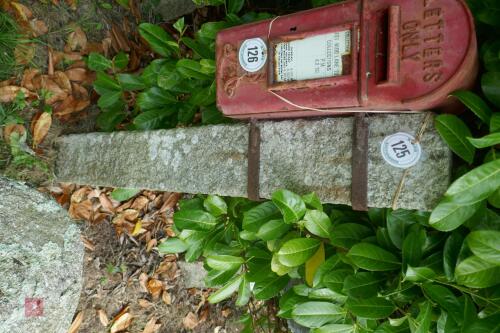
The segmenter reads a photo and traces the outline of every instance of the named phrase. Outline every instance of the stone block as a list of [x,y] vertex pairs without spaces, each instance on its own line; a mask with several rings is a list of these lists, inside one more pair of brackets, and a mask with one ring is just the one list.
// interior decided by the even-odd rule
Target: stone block
[[[247,185],[249,125],[244,123],[141,132],[94,133],[61,137],[58,143],[58,155],[56,165],[56,174],[59,181],[105,186],[135,188],[190,193],[216,194],[226,196],[247,196]],[[301,194],[316,192],[325,203],[350,204],[352,175],[351,170],[353,116],[307,120],[264,121],[258,123],[261,132],[260,159],[260,197],[269,199],[274,190],[285,188]],[[431,210],[449,186],[451,171],[451,153],[434,128],[431,120],[421,139],[422,154],[418,163],[410,169],[398,200],[398,208]],[[392,115],[369,115],[367,121],[369,125],[368,170],[368,207],[391,207],[394,195],[405,170],[393,167],[384,160],[381,153],[381,143],[386,136],[399,132],[405,132],[415,136],[422,124],[425,113]]]

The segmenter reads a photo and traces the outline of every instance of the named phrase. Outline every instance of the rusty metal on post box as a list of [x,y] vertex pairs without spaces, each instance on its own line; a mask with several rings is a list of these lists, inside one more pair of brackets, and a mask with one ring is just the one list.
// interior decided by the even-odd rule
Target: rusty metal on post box
[[223,30],[218,34],[216,44],[217,70],[217,104],[226,116],[238,118],[288,118],[362,111],[410,111],[437,108],[445,108],[454,102],[447,96],[454,90],[471,87],[475,79],[478,65],[476,40],[473,19],[464,0],[352,0],[346,2]]

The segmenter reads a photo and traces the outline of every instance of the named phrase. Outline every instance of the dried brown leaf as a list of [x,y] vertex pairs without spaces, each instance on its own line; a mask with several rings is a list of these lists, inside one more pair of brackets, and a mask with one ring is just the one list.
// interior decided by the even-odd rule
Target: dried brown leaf
[[52,124],[52,116],[49,112],[44,112],[40,114],[40,115],[35,121],[33,125],[33,146],[36,147],[42,142],[48,133],[50,128]]
[[11,86],[13,85],[9,86],[0,87],[0,102],[4,103],[8,103],[13,101],[16,97],[19,92],[22,91],[25,95],[26,96],[30,95],[29,91],[26,89],[22,87],[16,86]]
[[199,323],[197,316],[191,312],[189,312],[183,320],[183,326],[187,329],[193,330]]
[[69,79],[70,81],[83,82],[87,80],[88,73],[86,69],[84,68],[73,68],[65,71],[65,73]]
[[69,329],[68,328],[68,333],[74,333],[78,332],[81,325],[83,321],[83,311],[80,311],[76,316],[73,321]]
[[163,290],[163,283],[160,281],[154,278],[152,278],[148,280],[147,284],[147,288],[148,292],[152,295],[153,299],[158,299],[160,296]]
[[72,92],[72,86],[70,81],[68,77],[65,72],[60,71],[56,71],[53,76],[52,78],[56,84],[58,84],[60,88],[67,92],[69,94],[73,93]]
[[6,143],[10,144],[10,137],[14,132],[19,134],[19,136],[21,136],[25,134],[26,130],[24,126],[19,124],[7,124],[3,129],[3,136]]
[[162,296],[162,300],[165,304],[170,305],[171,305],[171,296],[169,292],[167,291],[163,291]]
[[99,312],[98,313],[99,319],[102,325],[106,327],[109,323],[109,320],[107,315],[105,311],[101,309],[97,311]]
[[154,317],[152,317],[147,323],[145,326],[143,331],[141,332],[144,333],[154,333],[159,329],[161,325],[157,325],[156,323],[157,319]]
[[149,279],[148,275],[146,273],[142,272],[139,277],[139,283],[141,287],[141,291],[144,292],[148,292],[147,284]]
[[99,195],[99,200],[104,210],[108,212],[113,213],[115,212],[115,209],[111,201],[104,192]]
[[115,24],[113,24],[112,27],[111,32],[113,41],[116,42],[118,49],[114,50],[117,52],[121,51],[130,52],[130,47],[128,43],[128,39],[126,38],[122,29]]
[[110,333],[115,333],[120,332],[125,330],[130,326],[133,319],[133,317],[130,313],[126,312],[128,313],[124,313],[116,319],[115,320],[112,325],[110,329]]
[[85,32],[79,26],[75,26],[73,30],[68,36],[67,44],[68,48],[72,51],[80,50],[84,50],[87,46],[88,41]]
[[95,246],[94,245],[90,240],[83,236],[80,236],[80,237],[85,248],[86,248],[90,251],[94,251],[95,250]]
[[29,68],[24,71],[21,83],[21,86],[29,90],[33,91],[37,90],[33,84],[33,78],[39,74],[39,70],[37,69]]
[[48,33],[48,28],[44,21],[36,19],[32,20],[29,23],[30,26],[34,37],[38,37],[47,33]]
[[149,301],[145,299],[139,299],[138,302],[139,306],[143,308],[148,308],[152,306],[153,304]]
[[28,22],[33,16],[32,11],[26,6],[17,2],[15,2],[11,1],[10,3],[11,7],[15,10],[16,17],[18,17],[21,21]]

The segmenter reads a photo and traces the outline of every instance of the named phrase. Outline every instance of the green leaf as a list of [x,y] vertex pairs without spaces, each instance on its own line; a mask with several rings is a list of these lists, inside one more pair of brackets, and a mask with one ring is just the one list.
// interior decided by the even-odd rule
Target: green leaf
[[98,98],[98,105],[101,109],[106,110],[113,108],[123,103],[122,97],[123,95],[122,91],[110,91]]
[[123,121],[126,117],[126,114],[121,110],[107,110],[106,112],[102,112],[98,115],[97,119],[97,123],[98,127],[104,131],[111,131],[115,130],[117,125]]
[[302,199],[305,203],[308,209],[315,209],[321,211],[323,211],[323,207],[321,202],[318,196],[313,192],[302,196]]
[[144,130],[148,130],[160,128],[163,121],[176,110],[172,108],[166,109],[157,109],[144,112],[140,114],[133,120],[133,124],[135,125],[137,129]]
[[216,303],[220,302],[230,297],[237,290],[238,290],[240,285],[243,280],[243,276],[239,275],[241,276],[237,276],[230,281],[216,292],[209,296],[208,301],[213,304]]
[[476,94],[470,91],[465,91],[457,91],[451,94],[451,95],[456,97],[473,112],[474,112],[477,117],[483,121],[487,126],[490,122],[492,111],[486,102],[480,97]]
[[423,249],[426,241],[426,234],[424,230],[420,229],[415,229],[407,235],[403,243],[402,253],[403,269],[405,269],[407,265],[414,266],[418,266],[422,257],[423,253]]
[[[322,279],[322,284],[328,288],[336,292],[341,293],[343,289],[346,278],[352,275],[353,273],[352,269],[336,269],[327,273]],[[313,284],[314,286],[314,281]]]
[[185,25],[185,21],[184,17],[180,17],[173,25],[173,27],[182,35],[184,32]]
[[197,55],[202,58],[214,58],[215,56],[213,51],[206,45],[205,44],[188,37],[183,37],[182,36],[181,41]]
[[490,132],[492,132],[492,133],[500,131],[500,112],[495,112],[497,113],[493,113],[493,114],[490,121]]
[[485,148],[493,146],[500,144],[500,132],[496,132],[498,133],[493,133],[485,136],[481,138],[473,138],[467,137],[468,140],[474,147],[479,148]]
[[237,306],[242,306],[246,305],[249,301],[251,296],[250,281],[247,280],[245,275],[239,287],[238,296],[236,303]]
[[280,276],[276,275],[275,273],[271,272],[267,277],[260,281],[256,281],[253,290],[254,295],[256,299],[261,300],[266,300],[271,298],[279,294],[285,287],[288,283],[290,279],[288,275]]
[[449,281],[454,281],[454,273],[460,251],[461,248],[464,241],[464,237],[458,232],[453,232],[447,239],[444,246],[443,253],[443,263],[444,271],[446,276]]
[[383,298],[379,297],[374,297],[370,298],[363,298],[359,299],[349,298],[348,299],[345,305],[346,308],[355,315],[362,318],[371,319],[380,319],[385,318],[389,316],[393,313],[396,308],[393,303]]
[[210,22],[204,23],[198,31],[197,33],[197,37],[204,38],[212,40],[215,40],[216,38],[217,33],[221,30],[227,27],[230,27],[228,23],[223,21],[220,21],[216,22]]
[[137,194],[141,191],[137,189],[117,188],[111,192],[111,198],[117,201],[126,201],[137,195]]
[[375,245],[368,243],[358,243],[351,248],[347,255],[352,261],[355,265],[361,268],[371,271],[386,271],[398,269],[401,267],[401,264],[397,257],[393,254]]
[[113,62],[102,55],[100,54],[95,52],[91,52],[89,55],[87,60],[87,64],[88,68],[94,71],[104,71],[109,69],[113,67]]
[[405,274],[405,281],[418,282],[427,282],[432,281],[432,280],[436,275],[436,273],[431,269],[427,267],[416,267],[408,266],[408,267]]
[[[162,69],[164,67],[168,66],[169,62],[165,59],[156,59],[152,61],[151,61],[147,67],[145,67],[141,75],[142,80],[149,86],[151,87],[152,86],[157,85],[158,77],[159,73]],[[175,68],[175,62],[171,62],[171,67]]]
[[306,229],[313,234],[317,236],[325,238],[329,238],[330,234],[330,229],[332,224],[327,214],[321,211],[317,210],[307,210],[307,211],[304,217],[304,224]]
[[271,263],[271,270],[275,273],[280,276],[282,276],[289,273],[292,269],[291,267],[284,266],[279,260],[277,253],[275,253],[272,258]]
[[313,283],[313,287],[316,287],[322,283],[324,277],[328,276],[327,272],[328,273],[337,267],[337,268],[343,264],[337,254],[330,256],[326,261],[321,264],[317,270],[314,276]]
[[272,220],[267,222],[260,227],[257,233],[257,237],[265,241],[268,241],[280,238],[281,237],[290,230],[291,226],[283,222],[280,218],[279,220]]
[[146,86],[142,79],[139,76],[131,74],[117,74],[116,77],[119,83],[124,91],[129,91],[142,90],[146,88]]
[[243,229],[252,232],[257,233],[262,225],[267,222],[276,218],[280,217],[280,213],[278,209],[274,203],[270,201],[266,201],[251,209],[244,213],[242,225]]
[[447,288],[439,285],[429,284],[423,284],[422,287],[425,295],[431,300],[435,302],[442,308],[447,311],[448,315],[453,318],[454,321],[460,324],[463,322],[462,311],[460,303],[453,293]]
[[184,79],[174,66],[173,69],[170,65],[166,65],[162,66],[158,74],[157,79],[157,83],[160,88],[167,90],[171,90],[176,86]]
[[202,231],[207,230],[212,230],[216,226],[217,222],[215,217],[209,213],[201,210],[180,210],[175,213],[173,217],[175,226],[180,230],[186,229]]
[[242,10],[245,0],[227,0],[227,12],[229,13],[236,14]]
[[471,256],[458,264],[455,271],[455,275],[457,283],[473,288],[487,288],[496,285],[500,283],[500,266],[486,262],[476,256]]
[[469,234],[466,239],[468,245],[471,251],[478,257],[487,262],[500,266],[500,232],[492,230],[482,230],[480,231],[474,231]]
[[470,325],[466,328],[465,333],[500,333],[500,314],[497,313],[486,318],[480,319],[475,321]]
[[346,294],[351,297],[358,298],[369,298],[377,295],[379,287],[382,282],[387,278],[370,272],[359,272],[354,275],[349,276],[345,278],[342,291]]
[[466,138],[473,136],[465,123],[461,119],[454,115],[447,114],[443,114],[435,117],[435,126],[441,136],[446,142],[454,153],[470,164],[473,163],[475,153],[475,149]]
[[95,91],[101,96],[111,92],[121,91],[121,87],[117,81],[115,80],[110,76],[102,72],[97,72],[96,77],[96,79],[93,84],[94,88]]
[[166,107],[164,106],[169,106],[176,102],[177,102],[176,98],[167,91],[157,87],[153,87],[139,94],[137,98],[136,104],[141,110],[145,111],[159,109]]
[[469,205],[454,202],[453,199],[446,198],[440,202],[437,207],[433,210],[429,220],[429,225],[434,228],[440,231],[451,231],[457,228],[464,223],[477,212],[481,205],[481,202],[477,202]]
[[300,196],[294,193],[287,190],[278,190],[272,194],[272,200],[282,213],[285,223],[292,223],[297,222],[303,217],[306,212],[306,207],[304,202]]
[[[205,245],[208,237],[210,237],[210,233],[200,232],[195,232],[189,237],[185,240],[188,244],[188,249],[185,254],[185,260],[188,262],[193,262],[197,260],[203,252],[204,245]],[[175,219],[175,214],[174,217]]]
[[356,326],[343,324],[330,324],[311,330],[311,333],[354,333],[356,330]]
[[488,199],[488,203],[494,207],[496,208],[500,208],[500,189],[499,187]]
[[500,187],[500,159],[479,166],[458,179],[450,186],[446,193],[447,196],[453,196],[453,200],[458,203],[471,204],[486,199],[495,191]]
[[171,36],[167,34],[167,32],[160,27],[153,24],[147,23],[143,23],[139,25],[139,32],[142,38],[146,40],[153,51],[164,57],[169,57],[173,51],[176,51],[176,47],[172,43],[176,43]]
[[306,262],[309,258],[315,254],[319,247],[321,242],[320,240],[309,238],[297,238],[285,242],[278,252],[279,260],[283,265],[290,267],[294,267],[299,266]]
[[205,285],[210,288],[217,287],[222,285],[229,281],[236,273],[238,271],[238,267],[237,269],[227,271],[223,271],[211,270],[207,273],[207,275],[205,279]]
[[414,216],[412,211],[404,210],[401,209],[389,212],[387,219],[387,228],[389,236],[392,242],[398,249],[402,249],[404,239],[407,235],[409,229],[412,225],[416,223]]
[[[487,72],[482,75],[481,82],[483,92],[490,102],[492,102],[496,107],[500,107],[500,72]],[[498,58],[498,53],[497,56]]]
[[208,255],[206,261],[207,265],[212,268],[216,270],[222,271],[227,270],[233,270],[238,268],[245,262],[244,258],[228,255]]
[[213,75],[205,74],[203,71],[202,67],[199,62],[189,59],[181,59],[177,62],[176,67],[178,72],[185,77],[200,80],[213,80]]
[[128,66],[129,60],[129,56],[125,52],[121,51],[113,58],[113,66],[117,69],[123,70],[124,69]]
[[158,246],[158,250],[160,254],[168,254],[181,253],[186,251],[188,247],[188,246],[185,242],[178,238],[170,238],[165,241],[161,242]]
[[330,231],[330,236],[331,244],[335,246],[350,249],[354,244],[358,243],[363,239],[371,235],[373,230],[363,225],[354,223],[344,223],[346,224],[335,225]]
[[208,195],[203,204],[205,209],[214,216],[216,217],[227,214],[227,205],[223,198],[220,197],[215,195]]
[[419,310],[420,308],[419,314],[416,319],[416,320],[412,322],[414,326],[413,333],[428,333],[431,325],[432,313],[432,306],[430,302],[428,301],[423,302],[425,303],[419,304]]
[[292,313],[292,317],[294,321],[303,326],[313,328],[322,326],[330,322],[339,320],[345,315],[345,311],[338,305],[326,302],[305,302],[296,306]]
[[201,68],[201,72],[209,75],[214,74],[216,71],[216,64],[215,60],[211,59],[201,59],[200,62]]

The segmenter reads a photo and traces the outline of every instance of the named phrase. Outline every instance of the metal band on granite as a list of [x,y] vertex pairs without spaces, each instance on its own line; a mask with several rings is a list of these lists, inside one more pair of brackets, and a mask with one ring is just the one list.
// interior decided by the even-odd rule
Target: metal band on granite
[[250,123],[249,132],[248,162],[247,194],[249,199],[255,201],[260,201],[260,190],[259,186],[260,182],[259,176],[260,168],[260,143],[261,141],[260,130],[255,119],[251,119]]
[[359,211],[368,211],[368,151],[368,126],[365,115],[364,113],[359,113],[354,116],[353,136],[352,159],[352,174],[351,197],[352,209]]

